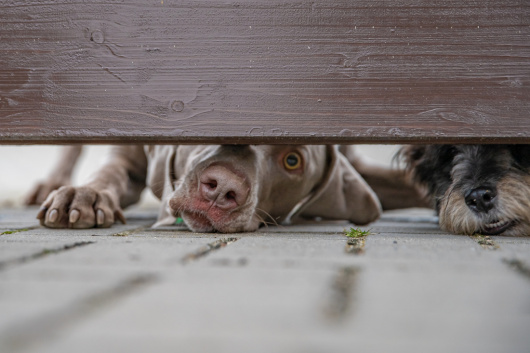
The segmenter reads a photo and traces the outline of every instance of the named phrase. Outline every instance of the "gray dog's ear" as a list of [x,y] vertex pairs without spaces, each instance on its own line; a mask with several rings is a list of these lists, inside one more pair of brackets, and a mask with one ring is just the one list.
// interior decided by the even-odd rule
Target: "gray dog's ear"
[[162,200],[165,194],[173,192],[174,188],[173,185],[175,178],[173,167],[176,151],[176,146],[164,145],[160,146],[156,145],[157,146],[146,146],[145,151],[149,161],[148,166],[147,181],[147,185],[156,197]]
[[381,205],[375,193],[354,168],[343,154],[339,151],[337,146],[328,146],[328,171],[323,181],[312,194],[310,199],[301,206],[296,215],[303,217],[320,217],[328,219],[346,219],[356,224],[366,224],[375,220],[379,217],[382,211]]
[[175,146],[163,145],[165,146],[150,146],[146,147],[146,154],[149,160],[147,180],[147,184],[150,188],[155,196],[160,199],[162,203],[160,208],[157,222],[152,227],[157,227],[163,225],[169,225],[174,224],[176,219],[172,214],[169,205],[169,200],[174,190],[174,184],[176,179],[176,175],[174,171],[175,156],[177,147]]

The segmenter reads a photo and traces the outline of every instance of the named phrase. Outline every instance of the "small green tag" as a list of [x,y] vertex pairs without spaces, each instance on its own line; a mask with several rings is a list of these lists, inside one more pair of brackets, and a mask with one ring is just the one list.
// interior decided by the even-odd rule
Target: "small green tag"
[[183,224],[184,222],[182,218],[178,217],[177,216],[175,223],[177,225]]

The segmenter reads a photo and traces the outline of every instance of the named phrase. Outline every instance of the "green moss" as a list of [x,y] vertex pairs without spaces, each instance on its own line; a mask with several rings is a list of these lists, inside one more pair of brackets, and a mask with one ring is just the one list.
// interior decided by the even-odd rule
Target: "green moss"
[[18,230],[6,231],[5,231],[2,233],[0,235],[5,235],[17,233],[27,231],[30,229],[16,229]]
[[365,231],[359,228],[355,228],[351,227],[350,228],[349,230],[344,230],[346,236],[348,237],[355,238],[359,238],[367,236],[371,234],[369,229]]
[[123,237],[129,236],[129,235],[134,232],[130,231],[122,231],[124,232],[120,232],[112,234],[112,236]]
[[494,250],[500,249],[499,248],[499,246],[495,243],[493,239],[488,236],[486,236],[479,234],[475,234],[471,236],[469,236],[473,239],[480,245],[485,249]]

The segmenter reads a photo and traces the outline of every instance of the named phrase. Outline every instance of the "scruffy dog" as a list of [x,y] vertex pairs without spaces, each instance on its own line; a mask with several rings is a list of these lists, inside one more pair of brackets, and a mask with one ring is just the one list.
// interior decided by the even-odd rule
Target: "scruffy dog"
[[439,216],[439,222],[442,229],[459,234],[473,234],[519,236],[530,235],[530,145],[419,145],[404,147],[400,153],[415,181],[427,188],[427,192]]

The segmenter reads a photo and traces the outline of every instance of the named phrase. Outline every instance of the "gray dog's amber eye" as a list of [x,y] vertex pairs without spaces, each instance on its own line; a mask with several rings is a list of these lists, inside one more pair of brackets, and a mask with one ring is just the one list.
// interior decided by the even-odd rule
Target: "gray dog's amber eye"
[[297,169],[301,166],[302,162],[302,158],[299,153],[295,152],[291,152],[287,154],[286,154],[283,161],[284,165],[284,167],[288,170],[293,170]]

